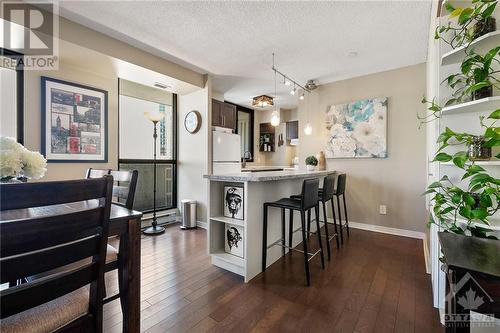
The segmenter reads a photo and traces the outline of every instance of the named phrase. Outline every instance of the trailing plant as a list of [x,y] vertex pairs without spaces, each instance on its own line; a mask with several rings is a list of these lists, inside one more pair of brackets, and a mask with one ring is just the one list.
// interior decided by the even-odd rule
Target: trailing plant
[[443,7],[448,11],[450,19],[456,18],[456,24],[449,21],[447,25],[437,27],[435,33],[435,39],[440,39],[454,48],[469,44],[475,39],[479,37],[474,28],[477,25],[484,26],[484,23],[493,18],[491,17],[497,5],[498,0],[472,0],[473,7],[455,7],[448,1],[443,2]]
[[[461,148],[471,146],[481,136],[483,147],[495,148],[500,146],[500,129],[497,125],[500,115],[500,109],[496,109],[487,117],[481,116],[478,120],[484,133],[474,134],[463,132],[456,132],[447,127],[438,137],[438,148],[433,161],[438,162],[451,162],[462,171],[461,179],[453,182],[447,174],[439,180],[429,185],[425,194],[430,194],[434,217],[428,222],[438,224],[447,231],[481,237],[495,238],[488,233],[489,220],[500,208],[500,179],[493,176],[471,158],[466,150],[460,149],[455,153],[449,153],[449,147],[453,146]],[[428,114],[419,118],[421,126],[440,117],[444,107],[465,101],[486,89],[499,88],[498,70],[500,51],[500,46],[492,49],[482,56],[469,47],[472,39],[471,25],[490,18],[498,1],[486,0],[473,0],[473,6],[468,8],[454,8],[449,3],[445,3],[445,8],[451,13],[450,18],[457,17],[458,27],[450,24],[445,27],[439,27],[435,35],[453,47],[464,44],[465,57],[460,66],[460,71],[449,76],[440,84],[447,84],[452,90],[451,98],[442,105],[434,98],[430,100],[424,97],[422,103],[428,104]],[[451,40],[444,39],[445,34],[453,36]],[[500,153],[495,157],[500,158]]]

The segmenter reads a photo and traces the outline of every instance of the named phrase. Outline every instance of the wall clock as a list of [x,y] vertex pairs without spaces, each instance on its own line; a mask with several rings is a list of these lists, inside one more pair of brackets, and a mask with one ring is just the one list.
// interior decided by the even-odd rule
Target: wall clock
[[199,112],[197,111],[190,111],[185,117],[184,124],[185,128],[189,133],[193,134],[197,132],[200,129],[201,125],[201,116]]

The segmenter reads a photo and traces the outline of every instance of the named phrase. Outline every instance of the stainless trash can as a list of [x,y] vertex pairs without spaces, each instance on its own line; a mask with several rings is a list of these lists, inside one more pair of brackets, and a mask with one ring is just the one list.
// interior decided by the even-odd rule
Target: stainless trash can
[[185,200],[181,200],[181,210],[182,222],[181,229],[186,230],[184,229],[189,229],[196,228],[196,201],[187,199]]

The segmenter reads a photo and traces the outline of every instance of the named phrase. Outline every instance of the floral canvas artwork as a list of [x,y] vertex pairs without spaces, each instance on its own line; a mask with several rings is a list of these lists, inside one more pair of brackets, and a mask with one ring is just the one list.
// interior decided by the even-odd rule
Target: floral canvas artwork
[[387,98],[374,98],[372,99],[366,99],[344,104],[328,106],[326,113],[327,144],[325,149],[327,158],[382,158],[387,157]]

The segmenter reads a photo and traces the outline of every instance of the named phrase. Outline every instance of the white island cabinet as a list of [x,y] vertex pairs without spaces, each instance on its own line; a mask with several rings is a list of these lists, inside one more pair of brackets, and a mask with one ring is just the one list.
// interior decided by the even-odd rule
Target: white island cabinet
[[[245,282],[249,281],[262,271],[263,204],[296,194],[300,194],[303,180],[309,178],[319,178],[321,187],[322,180],[326,175],[334,173],[334,171],[286,171],[245,172],[222,175],[205,175],[209,182],[208,227],[208,251],[211,256],[212,264],[240,275],[244,277]],[[274,243],[281,238],[281,210],[277,208],[269,208],[268,235],[268,245]],[[282,247],[274,246],[267,250],[267,261],[268,267],[282,256]],[[294,222],[294,231],[300,227],[300,215],[295,211]],[[297,245],[301,240],[298,232],[293,239],[293,246]],[[286,215],[286,235],[288,235],[289,215],[287,210]],[[234,208],[230,212],[225,206],[227,200]],[[227,246],[228,236],[232,246]]]

